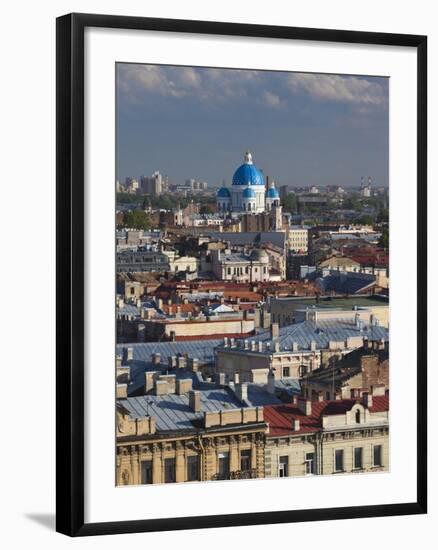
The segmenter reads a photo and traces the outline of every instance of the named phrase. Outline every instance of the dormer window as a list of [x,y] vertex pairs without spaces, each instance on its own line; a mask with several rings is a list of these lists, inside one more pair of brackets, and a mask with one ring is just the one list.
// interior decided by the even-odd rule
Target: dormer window
[[361,417],[360,411],[358,408],[355,413],[355,421],[356,423],[360,423],[361,422],[360,415]]

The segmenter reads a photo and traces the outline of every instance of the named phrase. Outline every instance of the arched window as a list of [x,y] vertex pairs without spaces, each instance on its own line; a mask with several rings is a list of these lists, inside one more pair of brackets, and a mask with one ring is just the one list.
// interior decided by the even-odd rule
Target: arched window
[[360,423],[361,421],[360,419],[361,415],[360,411],[358,408],[355,413],[355,421],[356,423]]

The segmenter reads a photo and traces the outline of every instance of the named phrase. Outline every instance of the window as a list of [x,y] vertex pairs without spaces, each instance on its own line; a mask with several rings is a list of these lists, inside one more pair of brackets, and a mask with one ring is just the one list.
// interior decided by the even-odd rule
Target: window
[[187,459],[187,481],[198,481],[199,479],[199,460],[198,456],[188,456]]
[[336,449],[335,452],[335,472],[339,472],[344,471],[344,451],[341,449]]
[[326,400],[330,400],[330,393],[328,390],[326,393]]
[[373,466],[377,467],[378,466],[382,466],[382,445],[375,445],[373,448]]
[[354,469],[362,469],[363,467],[363,449],[361,448],[354,448]]
[[286,378],[290,377],[290,367],[283,367],[283,377]]
[[130,290],[130,294],[133,295],[135,294],[135,290],[134,287],[131,287]]
[[356,423],[360,423],[361,422],[361,418],[360,418],[361,416],[360,411],[358,408],[355,413],[355,421]]
[[313,452],[311,453],[306,453],[305,458],[305,474],[307,475],[311,475],[315,474],[315,463],[314,454]]
[[165,483],[173,483],[176,481],[175,472],[175,459],[171,458],[172,459],[165,459],[164,464]]
[[279,477],[288,477],[288,456],[280,456],[279,459],[279,468],[278,473]]
[[218,458],[218,479],[228,479],[229,475],[229,454],[230,453],[227,452],[223,453],[219,453]]
[[251,451],[250,449],[248,450],[242,450],[241,453],[240,467],[241,471],[247,471],[251,469]]
[[141,464],[141,484],[152,484],[152,463],[151,459],[146,461],[142,461]]

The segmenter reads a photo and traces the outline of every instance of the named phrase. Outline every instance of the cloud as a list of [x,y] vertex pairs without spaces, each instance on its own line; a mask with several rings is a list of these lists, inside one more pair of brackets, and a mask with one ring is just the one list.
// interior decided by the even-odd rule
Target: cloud
[[191,97],[214,104],[223,102],[232,99],[243,99],[260,92],[257,88],[257,83],[261,80],[260,72],[251,70],[206,69],[189,67],[170,67],[153,65],[131,64],[122,64],[118,67],[117,80],[118,90],[127,98],[135,102],[139,100],[145,94],[154,94],[164,97],[182,98]]
[[285,108],[297,94],[309,96],[319,101],[345,103],[354,106],[357,115],[360,107],[363,113],[387,102],[387,88],[377,79],[368,79],[350,76],[297,73],[281,73],[264,71],[233,69],[202,68],[137,64],[119,64],[117,78],[118,91],[129,102],[137,104],[147,95],[152,94],[166,98],[192,98],[210,108],[221,106],[230,101],[240,101],[255,102],[270,109],[278,109]]
[[343,102],[358,105],[380,105],[386,102],[386,92],[379,82],[353,76],[327,75],[298,73],[289,75],[288,80],[289,89],[293,92],[304,92],[316,99],[328,101]]
[[265,104],[270,107],[275,108],[279,108],[283,106],[285,102],[277,95],[269,91],[265,91],[262,97]]

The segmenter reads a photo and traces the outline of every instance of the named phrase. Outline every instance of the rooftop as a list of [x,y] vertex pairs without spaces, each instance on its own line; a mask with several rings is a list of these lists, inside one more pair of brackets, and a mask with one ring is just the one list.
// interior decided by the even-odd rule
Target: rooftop
[[[317,432],[322,430],[322,417],[325,416],[344,414],[352,408],[361,399],[344,399],[332,401],[311,401],[311,408],[312,414],[307,416],[300,410],[299,406],[292,403],[286,404],[266,406],[264,409],[264,418],[269,426],[268,437],[296,434],[292,428],[292,420],[300,420],[300,427],[299,434]],[[372,413],[384,412],[389,410],[389,395],[383,396],[373,396],[373,405],[368,409]]]
[[205,390],[201,391],[201,411],[198,413],[193,412],[189,406],[189,399],[188,394],[176,395],[178,394],[170,394],[158,396],[154,395],[146,395],[118,400],[129,412],[133,418],[138,418],[146,416],[153,416],[156,420],[156,426],[158,431],[165,431],[188,430],[194,429],[194,423],[196,420],[201,421],[206,411],[216,411],[235,408],[241,408],[242,404],[231,392],[224,388],[216,388],[209,390]]
[[[352,337],[360,337],[375,340],[381,340],[388,341],[389,337],[389,333],[387,328],[380,326],[372,326],[368,324],[362,323],[358,326],[353,319],[335,319],[325,320],[307,321],[285,326],[279,329],[279,335],[276,339],[280,346],[280,351],[292,351],[294,343],[298,344],[300,350],[309,349],[314,341],[316,349],[324,349],[328,348],[330,342],[343,342]],[[270,342],[273,340],[271,332],[265,332],[256,336],[248,338],[249,342],[253,341],[258,342]],[[266,353],[272,353],[273,349],[268,349]],[[222,342],[221,350],[226,349]]]

